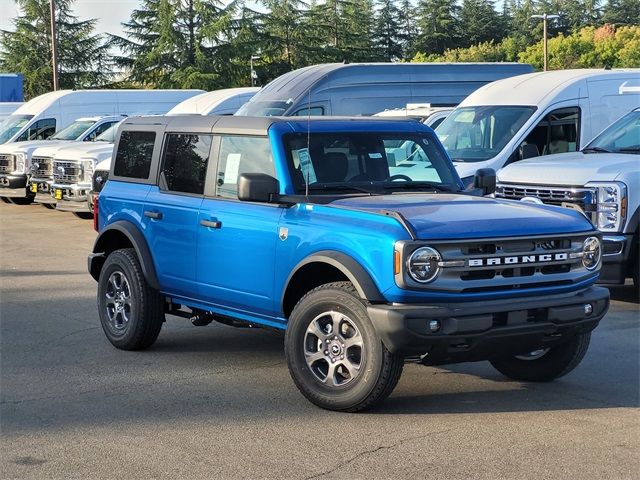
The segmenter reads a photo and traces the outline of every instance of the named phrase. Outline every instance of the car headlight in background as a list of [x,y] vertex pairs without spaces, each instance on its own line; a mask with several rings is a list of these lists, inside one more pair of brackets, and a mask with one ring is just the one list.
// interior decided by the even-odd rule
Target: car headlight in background
[[601,241],[596,237],[589,237],[583,241],[582,263],[584,267],[591,271],[595,270],[599,265],[602,254]]
[[627,189],[625,184],[620,182],[590,182],[585,185],[586,187],[595,188],[597,192],[596,197],[597,202],[594,222],[597,228],[604,232],[617,232],[622,230],[627,212]]
[[28,156],[24,153],[17,153],[12,156],[14,156],[15,166],[14,174],[24,174],[25,172],[26,158]]
[[442,258],[438,251],[431,247],[421,247],[414,251],[407,260],[407,270],[412,279],[420,283],[427,283],[433,281],[438,275],[441,269],[439,265],[442,260]]
[[81,163],[82,174],[81,175],[81,182],[91,184],[92,182],[93,173],[94,159],[83,159]]

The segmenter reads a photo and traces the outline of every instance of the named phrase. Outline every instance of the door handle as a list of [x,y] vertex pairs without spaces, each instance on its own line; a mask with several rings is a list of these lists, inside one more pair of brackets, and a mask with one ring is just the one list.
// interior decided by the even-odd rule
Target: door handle
[[163,218],[163,214],[160,212],[148,211],[144,211],[144,216],[151,219],[160,220]]
[[219,221],[215,220],[200,220],[200,225],[209,228],[220,229],[222,225],[223,224]]

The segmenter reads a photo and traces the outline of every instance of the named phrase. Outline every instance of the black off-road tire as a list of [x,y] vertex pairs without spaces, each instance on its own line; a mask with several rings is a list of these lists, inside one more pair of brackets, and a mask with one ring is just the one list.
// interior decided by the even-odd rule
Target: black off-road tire
[[[140,350],[148,348],[156,341],[164,321],[164,305],[162,297],[159,292],[150,287],[144,277],[140,263],[133,248],[115,250],[106,259],[99,276],[97,300],[100,319],[102,327],[109,341],[117,348],[125,350]],[[107,293],[110,279],[114,272],[121,272],[126,278],[130,291],[131,305],[129,319],[121,330],[118,330],[110,320],[107,308]]]
[[590,332],[577,335],[568,342],[551,348],[543,355],[538,358],[525,360],[515,357],[496,359],[490,362],[500,373],[514,380],[530,382],[548,382],[568,374],[579,364],[584,357],[588,349],[591,333]]
[[88,220],[93,219],[93,213],[87,212],[74,212],[74,215],[79,218],[84,220]]
[[[393,391],[401,375],[404,361],[403,356],[390,353],[385,347],[370,321],[365,305],[350,282],[335,282],[318,287],[308,293],[298,302],[290,316],[285,336],[285,352],[291,377],[300,391],[309,401],[322,408],[335,411],[354,412],[361,411],[371,407],[383,400]],[[307,329],[314,319],[325,312],[337,312],[347,317],[357,328],[362,338],[361,363],[360,371],[347,384],[338,386],[325,384],[313,373],[305,358],[305,339]]]

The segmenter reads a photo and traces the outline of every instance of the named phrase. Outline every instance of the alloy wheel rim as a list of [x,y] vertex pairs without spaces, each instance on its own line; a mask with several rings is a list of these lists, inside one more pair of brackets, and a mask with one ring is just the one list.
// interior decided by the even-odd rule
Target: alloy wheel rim
[[131,289],[126,275],[122,271],[117,270],[110,275],[107,283],[107,287],[105,295],[106,300],[105,305],[107,317],[110,328],[115,335],[123,335],[126,331],[130,321],[132,309],[132,300]]
[[309,323],[304,336],[304,354],[307,365],[317,380],[330,387],[340,387],[350,383],[360,375],[363,369],[365,351],[363,337],[354,322],[347,316],[342,313],[334,311],[326,311],[317,316]]

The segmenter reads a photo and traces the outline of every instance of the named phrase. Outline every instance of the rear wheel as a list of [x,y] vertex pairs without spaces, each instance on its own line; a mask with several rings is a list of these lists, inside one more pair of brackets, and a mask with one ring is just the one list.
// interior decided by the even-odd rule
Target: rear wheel
[[89,212],[74,212],[74,215],[79,218],[81,219],[88,220],[93,218],[93,213]]
[[590,341],[590,332],[577,335],[568,342],[557,346],[536,350],[525,354],[492,360],[491,364],[504,375],[514,380],[534,382],[547,382],[568,374],[579,364],[586,354]]
[[129,248],[113,251],[107,258],[100,273],[98,288],[98,305],[101,324],[107,338],[115,347],[125,350],[137,350],[144,349],[152,345],[159,335],[164,319],[163,301],[161,295],[147,284],[134,249]]
[[369,318],[365,306],[350,282],[336,282],[318,287],[303,297],[295,307],[290,317],[285,337],[285,351],[290,373],[297,387],[306,398],[319,407],[331,410],[355,412],[368,408],[383,400],[393,391],[402,373],[403,357],[389,352],[382,343]]

